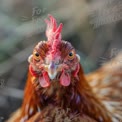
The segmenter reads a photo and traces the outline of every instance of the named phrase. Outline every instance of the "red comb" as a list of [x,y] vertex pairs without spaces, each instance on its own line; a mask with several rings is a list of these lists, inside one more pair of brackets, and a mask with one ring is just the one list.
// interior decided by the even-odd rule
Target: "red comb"
[[60,42],[61,38],[61,33],[63,25],[61,22],[60,24],[57,28],[57,23],[55,18],[51,15],[48,15],[50,20],[46,19],[45,21],[47,25],[46,34],[47,38],[50,43],[53,43],[54,40],[59,40]]

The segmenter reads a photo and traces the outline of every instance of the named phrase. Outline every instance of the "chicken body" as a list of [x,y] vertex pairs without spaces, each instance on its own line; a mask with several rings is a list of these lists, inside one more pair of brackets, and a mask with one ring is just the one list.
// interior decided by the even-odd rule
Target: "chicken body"
[[[79,56],[76,53],[74,48],[69,42],[61,40],[62,23],[57,27],[56,20],[50,15],[50,21],[46,19],[47,27],[46,34],[48,41],[42,41],[38,43],[34,49],[33,54],[29,58],[29,72],[27,82],[25,89],[24,99],[22,106],[19,111],[15,113],[9,122],[46,122],[45,118],[49,118],[48,122],[64,122],[65,118],[69,119],[69,122],[118,122],[122,120],[121,116],[122,110],[122,101],[121,92],[122,88],[121,84],[122,76],[121,72],[112,73],[107,70],[106,66],[95,72],[86,76],[86,78],[79,62],[80,60]],[[61,115],[56,115],[57,111],[55,110],[64,111]],[[104,78],[108,77],[113,76],[107,81],[105,81]],[[71,116],[74,116],[78,115],[74,121]],[[106,92],[106,88],[111,89]],[[70,111],[66,112],[68,108]],[[117,68],[121,66],[115,67]],[[105,87],[105,91],[103,89]],[[103,93],[105,92],[105,95]]]
[[105,64],[100,68],[94,72],[91,73],[87,75],[86,74],[86,78],[97,98],[101,100],[102,104],[103,103],[107,110],[106,112],[108,113],[112,120],[112,122],[121,122],[122,120],[122,53],[119,53],[117,56],[107,63]]

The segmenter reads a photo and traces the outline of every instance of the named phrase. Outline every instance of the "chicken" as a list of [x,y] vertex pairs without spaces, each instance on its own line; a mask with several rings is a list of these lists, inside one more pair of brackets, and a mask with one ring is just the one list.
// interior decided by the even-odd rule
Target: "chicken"
[[[80,64],[80,56],[76,52],[73,46],[69,42],[62,40],[61,33],[63,27],[62,22],[58,27],[54,16],[49,15],[50,20],[45,20],[47,24],[46,35],[48,41],[40,41],[35,47],[32,55],[30,55],[28,59],[29,63],[29,70],[27,82],[25,89],[23,103],[20,109],[16,111],[8,122],[46,122],[45,118],[50,119],[50,122],[63,122],[66,118],[69,119],[69,122],[118,122],[122,121],[122,98],[121,94],[122,88],[121,82],[122,78],[122,71],[115,71],[120,67],[122,67],[122,63],[118,66],[113,67],[114,71],[108,69],[108,64],[95,72],[85,76],[81,65]],[[57,110],[64,111],[61,115],[56,115]],[[76,116],[77,115],[76,120],[72,120],[72,116]],[[67,113],[67,108],[69,110]]]

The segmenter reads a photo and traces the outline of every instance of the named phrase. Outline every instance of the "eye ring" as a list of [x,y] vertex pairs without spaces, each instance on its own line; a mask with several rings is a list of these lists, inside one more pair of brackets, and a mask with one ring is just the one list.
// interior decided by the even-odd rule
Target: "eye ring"
[[75,56],[75,51],[74,50],[70,52],[69,51],[68,58],[69,60],[73,60]]
[[37,61],[41,60],[40,59],[40,54],[36,51],[34,51],[33,54],[33,58]]

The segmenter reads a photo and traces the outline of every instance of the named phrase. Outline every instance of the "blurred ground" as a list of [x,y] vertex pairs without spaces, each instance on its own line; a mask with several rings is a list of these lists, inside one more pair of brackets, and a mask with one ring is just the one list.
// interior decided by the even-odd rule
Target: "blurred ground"
[[63,22],[64,26],[63,31],[63,39],[71,42],[77,50],[81,57],[81,63],[83,67],[85,72],[87,73],[94,70],[118,54],[122,49],[122,1],[120,0],[61,0],[50,0],[52,1],[44,0],[38,0],[34,1],[26,0],[27,1],[21,0],[0,0],[0,122],[4,121],[13,111],[21,105],[22,97],[28,69],[28,65],[27,58],[31,53],[34,46],[41,40],[46,40],[44,31],[45,31],[46,24],[44,22],[44,18],[46,18],[48,14],[52,14],[59,22]]

